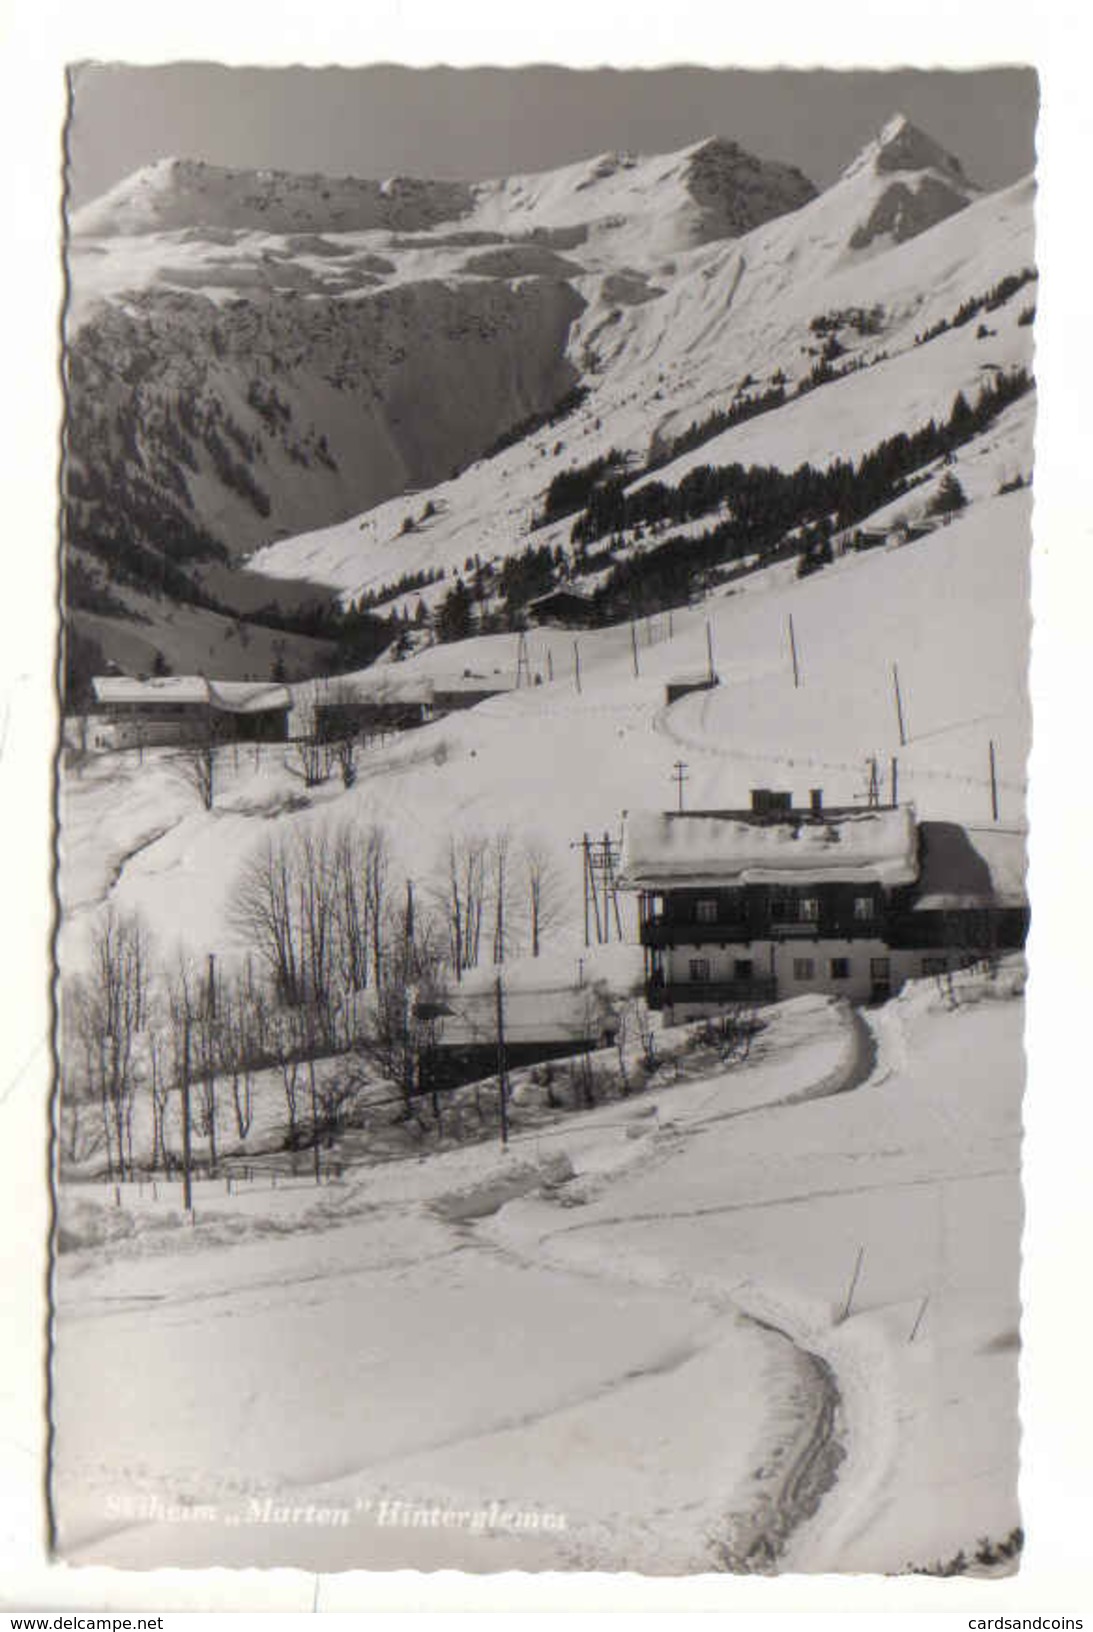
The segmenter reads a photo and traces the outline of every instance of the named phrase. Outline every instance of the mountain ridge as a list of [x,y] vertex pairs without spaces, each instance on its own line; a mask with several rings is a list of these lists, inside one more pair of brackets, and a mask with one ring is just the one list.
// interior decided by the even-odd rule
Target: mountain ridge
[[[342,592],[377,579],[364,563],[378,537],[388,580],[454,566],[466,553],[505,556],[526,545],[536,497],[573,458],[574,437],[588,457],[620,442],[638,456],[703,416],[782,377],[791,394],[824,370],[873,367],[886,349],[910,346],[912,333],[1031,258],[1030,216],[1022,194],[981,195],[956,159],[902,116],[894,116],[829,188],[818,194],[800,171],[759,161],[727,137],[710,137],[668,156],[609,153],[540,175],[474,183],[345,182],[347,192],[323,199],[325,178],[219,170],[190,161],[164,160],[74,216],[67,337],[66,532],[91,576],[130,571],[135,548],[187,569],[186,561],[254,558],[277,577],[292,577],[293,540],[334,526],[336,559],[302,546],[303,573]],[[329,209],[348,211],[351,190],[364,211],[399,210],[398,225],[329,231]],[[432,495],[434,541],[450,537],[445,560],[422,559],[414,493]],[[464,478],[490,450],[514,441],[532,454],[532,466],[510,487],[511,454]],[[278,233],[241,224],[280,188],[290,204]],[[814,319],[880,307],[871,334],[836,324],[817,338]],[[157,198],[176,225],[128,234],[89,230],[115,210],[114,221],[159,221]],[[499,502],[461,514],[451,495],[488,482],[495,467]],[[962,230],[947,248],[930,236],[975,206],[984,243]],[[568,404],[555,434],[535,437]],[[935,284],[939,265],[958,268]]]

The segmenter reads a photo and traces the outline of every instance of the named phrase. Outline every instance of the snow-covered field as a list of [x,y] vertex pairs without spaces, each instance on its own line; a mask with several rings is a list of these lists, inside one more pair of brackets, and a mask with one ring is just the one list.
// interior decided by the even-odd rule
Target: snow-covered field
[[[82,963],[88,930],[103,899],[145,916],[166,957],[180,944],[192,955],[241,953],[226,912],[232,885],[244,861],[277,827],[347,820],[384,827],[396,866],[426,890],[437,881],[451,834],[507,830],[543,841],[562,886],[547,951],[581,954],[580,862],[569,846],[584,833],[616,832],[624,809],[667,807],[674,801],[673,764],[685,760],[690,808],[743,807],[753,786],[787,787],[799,798],[821,785],[828,804],[865,802],[872,757],[887,790],[895,756],[900,800],[913,800],[920,817],[986,823],[991,820],[989,745],[994,742],[1002,825],[1023,828],[1029,725],[1026,686],[1029,497],[1024,491],[1000,497],[985,492],[950,525],[905,547],[841,558],[820,574],[798,582],[790,564],[770,569],[699,605],[637,625],[639,676],[634,675],[631,629],[623,625],[579,636],[580,692],[573,635],[548,629],[527,636],[531,672],[543,680],[362,752],[358,784],[347,792],[336,779],[307,791],[276,749],[226,751],[214,811],[205,813],[171,767],[169,751],[98,757],[64,781],[62,815],[63,959],[70,969]],[[430,649],[398,666],[405,677],[474,674],[516,678],[517,637],[493,636]],[[708,623],[721,686],[665,706],[665,682],[706,664]],[[907,744],[900,744],[892,674],[898,665]],[[802,683],[795,688],[787,635],[792,614]]]
[[[638,1097],[567,1117],[522,1139],[357,1170],[336,1184],[198,1189],[196,1225],[184,1225],[168,1193],[122,1196],[132,1229],[108,1253],[69,1247],[58,1273],[55,1485],[62,1552],[74,1561],[346,1567],[600,1568],[666,1573],[729,1568],[904,1570],[1007,1536],[1015,1526],[1018,1180],[1021,972],[1013,965],[993,980],[967,978],[953,1010],[930,981],[863,1021],[828,999],[799,999],[773,1012],[748,1061],[694,1078],[655,1078]],[[116,1213],[110,1192],[82,1186],[62,1198],[79,1239],[99,1210]]]
[[[517,1089],[507,1152],[483,1134],[434,1149],[346,1138],[315,1181],[267,1161],[281,1124],[275,1073],[256,1083],[255,1125],[228,1178],[197,1180],[193,1220],[164,1181],[111,1187],[70,1177],[62,1189],[56,1294],[55,1491],[61,1552],[77,1562],[519,1569],[896,1571],[943,1564],[1015,1532],[1023,968],[1017,960],[944,989],[925,980],[867,1015],[817,995],[771,1008],[747,1058],[728,1064],[678,1031],[658,1037],[660,1070],[643,1073],[631,1038],[632,1093],[576,1112]],[[1025,828],[1030,490],[999,491],[1031,471],[1032,396],[1023,397],[954,459],[969,507],[915,542],[846,556],[802,580],[790,560],[668,613],[579,635],[553,628],[428,647],[375,669],[403,683],[501,679],[509,689],[478,706],[360,750],[355,786],[305,786],[280,747],[221,752],[213,808],[205,812],[169,750],[91,756],[67,768],[61,791],[61,972],[81,973],[107,906],[143,918],[158,966],[238,963],[250,949],[230,911],[234,883],[270,837],[347,824],[387,834],[392,901],[411,878],[420,914],[436,908],[451,840],[506,836],[547,858],[553,899],[538,960],[518,911],[510,922],[505,980],[543,1004],[581,979],[625,993],[641,966],[630,902],[621,916],[625,946],[587,949],[582,931],[581,835],[617,835],[624,812],[673,807],[681,761],[688,809],[742,808],[757,785],[864,806],[871,775],[925,818],[1005,831],[1019,851]],[[407,496],[259,553],[262,570],[359,593],[410,572],[512,554],[554,473],[617,444],[633,456],[727,401],[741,376],[809,372],[810,320],[839,308],[882,308],[879,334],[842,330],[862,369],[718,436],[657,473],[670,482],[701,462],[826,463],[948,413],[956,391],[1030,360],[1032,291],[919,347],[913,337],[1033,260],[1029,184],[983,199],[907,243],[848,244],[881,196],[871,157],[815,201],[730,243],[694,244],[690,213],[643,250],[638,209],[626,250],[663,294],[610,309],[610,227],[594,197],[640,200],[658,178],[648,165],[535,181],[477,195],[482,226],[514,205],[552,232],[579,190],[589,231],[570,356],[600,347],[591,396],[571,418],[428,491],[436,506],[406,535]],[[870,521],[921,520],[940,470]],[[705,668],[711,652],[720,684],[667,704],[667,682]],[[396,281],[446,245],[400,249]],[[569,519],[533,535],[552,547],[568,538]]]

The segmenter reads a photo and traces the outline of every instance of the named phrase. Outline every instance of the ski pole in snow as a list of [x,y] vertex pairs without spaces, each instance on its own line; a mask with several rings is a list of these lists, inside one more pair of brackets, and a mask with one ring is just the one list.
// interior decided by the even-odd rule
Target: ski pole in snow
[[795,689],[799,689],[799,668],[794,626],[792,614],[788,614],[788,629],[791,652]]
[[926,1294],[922,1300],[908,1339],[908,1344],[914,1341],[927,1307],[929,1300],[929,1294]]

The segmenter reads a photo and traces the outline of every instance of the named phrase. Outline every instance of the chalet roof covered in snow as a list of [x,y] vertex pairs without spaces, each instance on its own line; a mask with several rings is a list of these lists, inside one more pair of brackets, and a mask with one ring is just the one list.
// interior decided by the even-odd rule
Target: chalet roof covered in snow
[[[507,1043],[572,1043],[575,1052],[588,1039],[597,1039],[612,1019],[609,1007],[598,1000],[591,987],[573,988],[506,991],[504,1002],[504,1026]],[[496,1000],[494,991],[465,991],[457,987],[447,998],[441,1009],[438,1035],[440,1043],[453,1047],[494,1043],[497,1033]]]
[[262,712],[286,710],[291,707],[291,699],[288,687],[279,684],[266,682],[211,681],[209,685],[209,701],[214,708],[241,714],[253,714]]
[[209,698],[208,683],[203,676],[171,676],[140,678],[124,676],[93,677],[92,684],[95,696],[100,703],[116,705],[145,704],[176,704],[207,705]]
[[1026,861],[1026,839],[1023,832],[991,826],[973,827],[948,822],[926,821],[920,824],[920,875],[914,903],[915,911],[972,909],[985,906],[1022,907],[1028,903],[1025,885]]
[[635,811],[628,814],[624,829],[621,876],[627,888],[646,889],[835,882],[873,883],[891,887],[913,883],[918,873],[915,817],[911,807],[834,811],[822,814],[796,813],[790,819],[756,821],[743,812],[680,813]]
[[288,709],[292,706],[288,688],[279,684],[263,682],[210,681],[203,676],[167,676],[147,678],[110,676],[93,678],[92,684],[96,698],[100,703],[114,705],[156,705],[161,704],[206,706],[225,712],[248,714]]

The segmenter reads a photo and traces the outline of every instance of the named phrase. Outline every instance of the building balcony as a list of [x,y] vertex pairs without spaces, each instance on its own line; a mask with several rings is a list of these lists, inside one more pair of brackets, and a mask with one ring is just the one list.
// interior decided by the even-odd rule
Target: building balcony
[[885,938],[885,923],[880,919],[834,921],[827,919],[803,921],[769,920],[765,922],[756,920],[749,923],[722,921],[708,923],[658,918],[647,920],[640,928],[640,943],[651,948],[721,946],[761,941],[834,940],[881,939]]
[[647,1001],[650,1009],[659,1010],[667,1006],[688,1005],[719,1007],[742,1003],[761,1004],[774,1002],[777,998],[777,980],[773,977],[766,976],[718,982],[689,981],[650,985],[647,994]]
[[742,921],[697,922],[693,920],[683,921],[664,918],[648,919],[641,927],[640,938],[642,944],[651,947],[722,945],[747,942],[755,933]]

